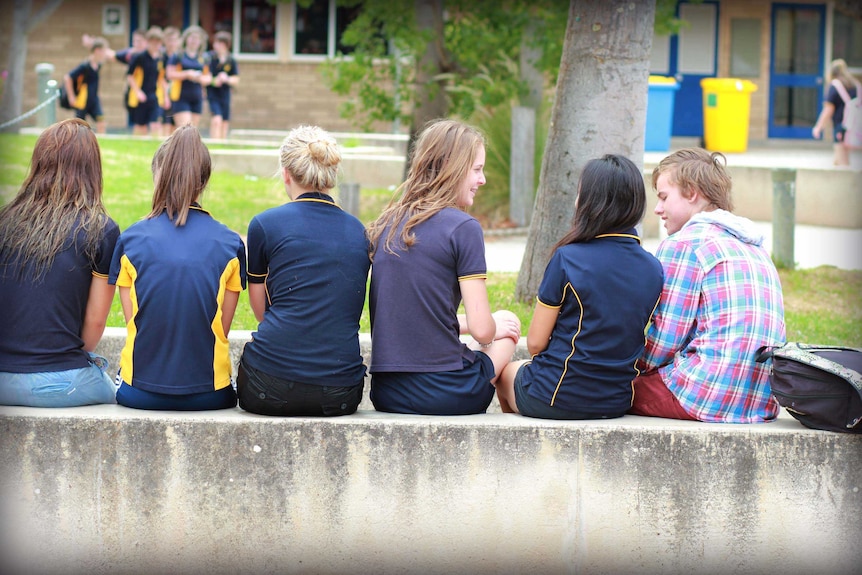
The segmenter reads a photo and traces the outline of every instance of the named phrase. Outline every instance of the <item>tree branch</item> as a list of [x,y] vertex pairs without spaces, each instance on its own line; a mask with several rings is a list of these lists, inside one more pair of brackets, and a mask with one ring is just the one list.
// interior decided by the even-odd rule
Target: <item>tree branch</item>
[[57,9],[62,4],[63,0],[48,0],[39,10],[39,11],[31,16],[25,27],[25,33],[28,34],[32,31]]

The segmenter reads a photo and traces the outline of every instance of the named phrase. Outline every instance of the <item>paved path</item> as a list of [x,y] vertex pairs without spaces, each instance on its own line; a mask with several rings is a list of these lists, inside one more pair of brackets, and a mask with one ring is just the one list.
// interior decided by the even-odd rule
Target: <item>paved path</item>
[[[811,268],[823,265],[830,265],[845,269],[862,270],[862,230],[853,230],[813,226],[797,225],[795,231],[795,258],[798,268]],[[486,238],[486,257],[489,271],[519,272],[526,242],[526,234],[509,236],[490,236]],[[770,222],[755,222],[764,235],[767,249],[772,247],[772,227]],[[646,238],[643,246],[654,254],[660,240],[656,238]]]

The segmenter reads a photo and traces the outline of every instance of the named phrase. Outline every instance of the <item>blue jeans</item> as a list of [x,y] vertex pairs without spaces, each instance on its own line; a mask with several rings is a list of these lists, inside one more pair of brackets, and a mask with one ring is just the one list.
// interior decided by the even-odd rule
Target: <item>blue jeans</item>
[[115,398],[116,388],[113,382],[106,372],[108,361],[103,357],[90,353],[90,365],[83,368],[52,372],[26,373],[12,373],[0,372],[0,405],[12,405],[36,407],[69,407],[116,402]]

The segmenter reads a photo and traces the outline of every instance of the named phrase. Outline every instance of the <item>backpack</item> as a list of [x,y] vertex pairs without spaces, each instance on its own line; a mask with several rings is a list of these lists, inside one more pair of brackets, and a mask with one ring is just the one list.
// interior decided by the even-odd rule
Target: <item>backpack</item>
[[831,84],[836,88],[845,105],[842,126],[845,130],[844,139],[844,146],[851,149],[862,149],[862,84],[854,80],[856,87],[856,96],[851,99],[847,90],[840,80],[834,79]]
[[782,346],[762,347],[758,350],[757,363],[772,359],[770,378],[771,392],[778,402],[793,417],[808,428],[849,433],[862,433],[862,358],[862,349],[788,342]]
[[65,85],[61,84],[58,90],[59,92],[58,101],[61,108],[68,109],[70,110],[74,108],[71,106],[65,86]]

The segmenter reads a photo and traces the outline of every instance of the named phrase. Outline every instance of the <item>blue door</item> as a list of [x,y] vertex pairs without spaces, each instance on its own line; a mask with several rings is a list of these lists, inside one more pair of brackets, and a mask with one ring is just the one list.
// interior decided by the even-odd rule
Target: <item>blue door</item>
[[768,133],[769,138],[812,138],[811,129],[816,122],[823,98],[823,56],[825,33],[825,6],[801,4],[773,4],[771,21],[772,35],[770,70],[769,116]]
[[672,129],[672,135],[703,137],[703,107],[700,80],[709,77],[715,77],[717,68],[718,12],[718,3],[713,1],[705,1],[700,3],[680,2],[677,8],[677,17],[686,22],[678,34],[671,37],[654,37],[651,73],[674,76],[679,84],[679,89],[675,95]]

